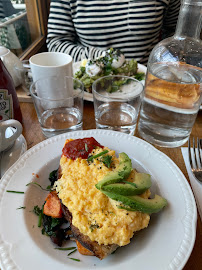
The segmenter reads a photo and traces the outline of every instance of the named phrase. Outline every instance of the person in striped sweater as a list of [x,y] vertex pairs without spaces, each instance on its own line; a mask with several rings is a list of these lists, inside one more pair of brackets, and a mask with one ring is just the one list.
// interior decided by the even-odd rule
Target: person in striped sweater
[[166,38],[174,33],[180,6],[180,0],[102,0],[51,0],[50,11],[48,23],[47,46],[49,51],[63,52],[71,55],[75,62],[79,61],[85,58],[89,59],[93,59],[101,56],[103,52],[109,48],[120,49],[127,59],[136,59],[139,63],[146,64],[150,53],[153,48],[162,38]]
[[13,15],[13,14],[17,13],[17,11],[13,6],[11,1],[9,0],[0,0],[0,20],[5,18],[6,17]]

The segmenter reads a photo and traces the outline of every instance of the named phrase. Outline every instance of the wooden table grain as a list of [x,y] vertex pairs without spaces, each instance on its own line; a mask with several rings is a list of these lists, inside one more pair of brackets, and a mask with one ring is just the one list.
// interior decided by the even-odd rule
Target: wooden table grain
[[[33,104],[31,103],[22,102],[20,105],[21,107],[23,118],[23,134],[27,142],[28,148],[32,147],[45,139],[43,136],[37,117]],[[198,214],[196,234],[196,239],[194,247],[189,259],[184,268],[184,270],[198,270],[202,269],[202,223]],[[186,169],[184,161],[182,156],[180,147],[178,148],[167,148],[155,147],[164,153],[173,160],[174,163],[178,166],[185,176],[188,182],[190,183]],[[83,129],[86,130],[91,129],[95,129],[94,111],[92,102],[85,101],[84,106],[84,110]],[[202,111],[199,111],[194,127],[193,127],[191,136],[195,136],[202,137]],[[170,243],[165,243],[165,247],[168,244]],[[138,132],[134,135],[138,136]]]

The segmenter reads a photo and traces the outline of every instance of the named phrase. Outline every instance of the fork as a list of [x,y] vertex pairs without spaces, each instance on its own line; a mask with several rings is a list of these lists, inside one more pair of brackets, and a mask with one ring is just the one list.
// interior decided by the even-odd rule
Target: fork
[[199,139],[197,136],[197,142],[195,147],[195,139],[193,136],[193,152],[191,149],[191,142],[189,137],[188,146],[188,154],[190,166],[193,174],[198,181],[202,182],[202,166],[201,151],[199,150],[202,150],[202,139]]

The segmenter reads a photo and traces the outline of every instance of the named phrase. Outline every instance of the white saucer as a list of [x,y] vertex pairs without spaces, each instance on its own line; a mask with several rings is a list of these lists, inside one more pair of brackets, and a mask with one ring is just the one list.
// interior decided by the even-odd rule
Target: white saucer
[[0,165],[1,176],[0,178],[4,175],[7,170],[18,160],[20,156],[24,154],[27,149],[27,144],[25,139],[23,135],[20,135],[16,140],[13,146],[8,150],[3,152],[2,155]]

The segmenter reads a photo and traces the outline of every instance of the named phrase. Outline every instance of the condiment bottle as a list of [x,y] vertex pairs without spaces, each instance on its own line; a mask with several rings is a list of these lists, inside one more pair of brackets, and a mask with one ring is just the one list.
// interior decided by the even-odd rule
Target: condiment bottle
[[183,145],[188,139],[195,121],[199,109],[201,104],[202,80],[202,44],[200,38],[202,15],[202,0],[184,0],[181,5],[175,35],[164,40],[155,46],[150,55],[148,62],[144,97],[140,113],[138,128],[140,136],[151,143],[161,146],[168,147],[177,147]]
[[15,119],[21,122],[22,124],[22,116],[20,108],[18,99],[14,85],[13,81],[11,76],[4,65],[1,59],[0,60],[0,121],[3,121],[9,119]]

